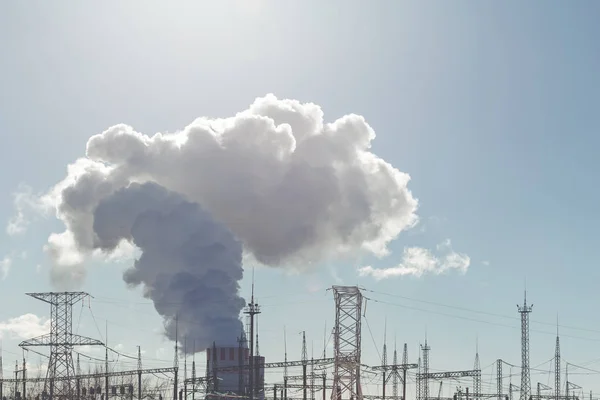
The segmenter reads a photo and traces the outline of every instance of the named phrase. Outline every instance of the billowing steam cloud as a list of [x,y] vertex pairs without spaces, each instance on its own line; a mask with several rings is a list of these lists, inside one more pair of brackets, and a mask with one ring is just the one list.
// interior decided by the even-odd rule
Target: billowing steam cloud
[[245,303],[238,295],[238,282],[242,277],[242,245],[222,226],[214,221],[198,204],[187,202],[178,194],[170,192],[154,183],[134,184],[120,190],[100,202],[94,213],[94,230],[99,248],[110,251],[114,250],[123,239],[132,241],[142,252],[141,256],[124,275],[125,283],[134,286],[143,284],[145,297],[152,299],[158,312],[165,317],[167,336],[173,340],[176,336],[175,319],[182,337],[193,338],[199,350],[208,347],[217,337],[221,344],[234,345],[242,329],[239,314]]
[[[46,249],[54,261],[52,280],[58,286],[74,286],[85,277],[84,260],[92,253],[114,254],[126,243],[135,243],[143,254],[134,267],[125,274],[126,283],[144,285],[147,295],[157,302],[157,310],[170,321],[176,308],[163,309],[159,299],[181,299],[181,307],[196,306],[198,315],[213,318],[204,308],[215,306],[199,293],[225,299],[222,307],[225,315],[235,314],[241,306],[236,285],[242,274],[234,243],[219,224],[223,225],[241,242],[246,253],[265,265],[296,268],[361,249],[380,255],[386,254],[387,244],[402,231],[415,224],[417,203],[407,188],[410,178],[369,151],[375,133],[360,115],[348,115],[325,125],[320,106],[268,96],[257,99],[247,110],[225,119],[200,118],[179,132],[147,136],[126,125],[116,125],[88,140],[86,156],[69,166],[67,177],[47,195],[55,201],[58,217],[67,225],[64,233],[50,235]],[[208,243],[217,243],[224,247],[211,265],[200,257]],[[200,337],[210,337],[216,332],[207,326],[194,333]],[[213,329],[229,324],[216,321]],[[152,181],[155,185],[132,185]]]

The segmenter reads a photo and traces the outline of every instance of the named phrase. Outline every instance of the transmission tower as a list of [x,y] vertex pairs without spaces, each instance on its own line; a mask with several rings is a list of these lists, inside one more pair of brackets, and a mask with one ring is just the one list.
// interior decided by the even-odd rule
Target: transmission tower
[[525,290],[523,306],[517,305],[518,311],[521,315],[521,345],[522,349],[521,372],[520,400],[529,400],[531,388],[530,374],[529,357],[529,315],[532,311],[533,305],[527,305],[527,294]]
[[498,400],[502,400],[503,399],[502,388],[503,378],[503,374],[502,370],[503,362],[500,358],[497,361],[497,398]]
[[555,394],[556,400],[560,399],[561,372],[560,367],[561,367],[561,363],[560,344],[559,340],[558,321],[557,322],[557,331],[555,351]]
[[363,400],[360,378],[361,348],[361,316],[363,297],[359,288],[355,286],[333,286],[334,297],[336,309],[334,333],[334,370],[332,400],[340,400],[344,398],[355,400]]
[[429,353],[431,349],[428,345],[426,338],[425,340],[425,344],[421,346],[423,357],[422,371],[423,375],[422,382],[421,380],[422,386],[421,393],[422,399],[427,400],[429,399],[429,377],[428,379],[429,371]]
[[[482,400],[480,399],[481,393],[481,376],[480,374],[473,376],[473,378],[474,400]],[[475,357],[474,366],[473,370],[481,370],[480,365],[480,360],[478,350],[478,343]]]
[[104,346],[103,342],[72,333],[72,311],[73,305],[89,297],[89,293],[81,292],[48,292],[44,293],[28,293],[26,294],[51,305],[51,332],[22,342],[18,345],[23,348],[38,346],[45,346],[50,347],[50,354],[46,378],[43,391],[48,394],[50,400],[54,398],[72,398],[74,392],[72,378],[75,374],[72,352],[73,346],[94,345]]

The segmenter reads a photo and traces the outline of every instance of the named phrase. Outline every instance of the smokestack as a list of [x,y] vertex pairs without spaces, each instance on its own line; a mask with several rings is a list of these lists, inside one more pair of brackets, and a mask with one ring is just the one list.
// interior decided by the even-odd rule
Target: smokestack
[[[256,99],[248,109],[224,119],[199,118],[181,131],[147,136],[126,125],[116,125],[88,140],[86,154],[68,167],[67,176],[46,195],[44,201],[55,203],[57,216],[65,223],[66,231],[50,235],[45,249],[54,261],[51,276],[53,284],[61,290],[77,288],[85,278],[85,260],[92,256],[116,257],[136,251],[141,254],[123,278],[129,286],[141,285],[167,323],[167,334],[172,337],[174,315],[179,312],[182,334],[196,340],[201,350],[217,339],[219,345],[235,345],[235,335],[242,329],[237,319],[243,302],[238,295],[238,283],[242,276],[241,253],[267,266],[301,270],[325,260],[343,257],[360,250],[385,256],[388,243],[417,222],[417,202],[407,187],[410,178],[370,151],[375,134],[363,117],[352,114],[326,124],[320,106],[268,96]],[[229,343],[221,343],[224,329],[232,332]]]

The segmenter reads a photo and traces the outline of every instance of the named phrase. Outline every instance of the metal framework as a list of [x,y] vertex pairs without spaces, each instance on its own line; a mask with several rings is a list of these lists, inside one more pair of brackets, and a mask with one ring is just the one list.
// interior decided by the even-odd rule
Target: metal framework
[[542,390],[551,390],[552,388],[540,382],[538,382],[537,385],[536,398],[538,399],[542,399]]
[[[475,376],[473,378],[474,400],[480,400],[481,390],[482,392],[481,381],[481,374],[479,374]],[[474,370],[481,370],[480,365],[480,360],[478,350],[477,348],[474,364]]]
[[[393,363],[390,365],[387,364],[387,360],[386,349],[384,350],[383,365],[370,367],[368,368],[373,371],[384,371],[384,383],[387,384],[391,379],[393,393],[392,397],[394,400],[405,399],[406,395],[406,374],[408,369],[415,369],[419,367],[419,364],[408,363],[407,345],[405,342],[401,365],[398,362],[398,355],[396,345],[394,342]],[[399,398],[398,391],[398,383],[401,381],[403,385],[402,396]],[[386,399],[385,385],[384,384],[381,398],[382,400]],[[389,375],[386,376],[386,371],[391,371]],[[363,399],[367,399],[367,396],[363,394]],[[402,375],[400,375],[400,371],[402,371]]]
[[529,400],[531,389],[529,358],[529,315],[532,311],[533,305],[527,305],[527,294],[525,291],[523,306],[517,305],[518,311],[521,316],[521,345],[522,349],[521,360],[521,377],[520,400]]
[[557,326],[557,333],[555,351],[555,396],[556,400],[560,399],[561,372],[561,361],[560,344],[558,330],[558,323]]
[[[404,367],[403,372],[402,383],[403,381],[402,398],[404,400],[406,400],[407,375],[407,369],[405,368]],[[403,365],[407,365],[408,363],[408,355],[407,344],[405,343],[404,345],[402,361]],[[418,368],[418,365],[413,364],[413,368]]]
[[[60,398],[71,398],[73,394],[73,381],[72,377],[76,375],[72,355],[73,346],[92,345],[105,345],[101,341],[72,333],[72,311],[73,305],[91,296],[86,292],[46,292],[44,293],[28,293],[26,294],[51,305],[51,332],[22,342],[18,345],[23,348],[38,346],[50,346],[50,356],[44,390],[51,400],[56,396]],[[59,386],[54,384],[60,382]]]
[[[326,358],[324,359],[312,359],[304,361],[302,360],[282,362],[261,363],[257,363],[253,366],[256,368],[277,368],[294,367],[303,366],[305,362],[308,366],[313,364],[317,366],[323,365],[330,364],[334,363],[334,358]],[[242,366],[236,366],[216,367],[214,371],[223,372],[230,372],[237,371],[241,369],[249,369],[250,367],[246,364]]]
[[361,315],[363,300],[363,296],[358,286],[333,286],[335,306],[334,349],[334,361],[333,390],[331,396],[332,400],[339,400],[346,398],[353,400],[363,400],[360,376],[361,350]]
[[497,361],[497,399],[499,400],[503,400],[502,388],[503,378],[503,371],[502,373],[503,362],[500,358]]
[[417,400],[421,400],[422,396],[422,387],[420,375],[422,374],[422,365],[421,352],[419,351],[418,363],[418,367],[416,381],[416,398]]
[[[390,365],[373,366],[371,367],[364,365],[361,366],[375,372],[386,371],[391,371],[389,375],[387,375],[385,381],[387,385],[391,379],[393,383],[393,398],[398,400],[398,381],[403,381],[403,399],[405,395],[406,385],[405,383],[407,370],[418,368],[418,364],[408,363],[397,364],[397,351],[394,349],[394,363]],[[403,361],[407,361],[407,348],[405,343]],[[383,391],[380,399],[384,400],[389,397]],[[363,394],[363,400],[367,396]],[[402,376],[400,375],[400,371],[402,371]]]
[[[104,391],[103,397],[110,396],[120,398],[118,392],[122,395],[127,391],[127,398],[140,400],[144,398],[149,399],[155,398],[147,391],[142,391],[142,375],[148,374],[156,376],[161,375],[173,376],[176,368],[152,368],[154,369],[117,371],[108,372],[104,371],[96,373],[83,374],[79,374],[66,377],[57,378],[55,382],[61,382],[70,381],[75,383],[76,389],[73,394],[69,399],[75,399],[79,400],[88,399],[95,393],[99,395]],[[2,387],[8,384],[15,384],[15,394],[19,384],[23,384],[23,391],[18,398],[25,399],[34,398],[29,393],[25,394],[25,389],[26,385],[34,383],[46,383],[48,378],[42,377],[14,377],[16,378],[0,379],[0,396],[2,393]],[[124,384],[122,380],[119,384],[114,384],[110,386],[106,383],[109,378],[112,378],[137,377],[137,385],[132,382]],[[99,381],[105,379],[103,389]],[[134,397],[135,392],[134,387],[137,386],[137,397]],[[86,381],[89,385],[91,380],[93,381],[89,387],[85,385]],[[9,396],[1,396],[5,399]],[[34,397],[38,400],[38,396]]]
[[421,345],[422,357],[422,362],[421,373],[418,374],[418,384],[420,388],[419,392],[421,397],[418,399],[429,399],[429,381],[430,377],[429,370],[429,353],[431,349],[428,345],[426,338],[425,340],[425,344]]
[[[77,380],[110,377],[114,377],[137,376],[139,373],[156,375],[161,374],[174,374],[174,367],[169,367],[167,368],[156,368],[140,370],[130,370],[122,371],[102,372],[78,375],[73,375],[68,377],[64,376],[60,378],[54,379],[58,382],[69,380],[75,381]],[[25,379],[27,383],[46,382],[48,378],[40,377],[41,378],[33,377]],[[6,378],[1,381],[7,383],[23,382],[23,379]]]
[[249,333],[249,370],[250,368],[249,375],[248,393],[250,400],[253,400],[255,395],[256,389],[256,383],[255,371],[259,371],[258,370],[255,365],[254,348],[254,327],[255,317],[261,312],[260,307],[254,300],[254,277],[253,275],[252,288],[251,301],[247,305],[244,311],[244,314],[248,315],[250,320]]
[[472,377],[481,376],[481,370],[466,370],[464,371],[450,371],[431,373],[426,374],[422,373],[418,374],[418,378],[422,379],[426,378],[439,380],[440,379],[451,379],[468,377]]
[[[397,369],[393,369],[392,372],[392,382],[393,398],[394,400],[398,400],[398,389],[399,375]],[[396,346],[396,342],[394,342],[393,363],[395,366],[398,362],[397,351]]]
[[384,330],[384,340],[383,345],[382,362],[382,366],[384,367],[383,371],[382,382],[382,399],[385,400],[386,396],[386,387],[388,375],[387,372],[387,321],[386,319]]

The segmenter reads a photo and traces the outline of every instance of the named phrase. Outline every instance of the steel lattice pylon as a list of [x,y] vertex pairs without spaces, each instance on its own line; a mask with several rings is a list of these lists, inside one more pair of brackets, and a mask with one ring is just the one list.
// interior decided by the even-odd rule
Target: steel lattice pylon
[[24,348],[36,346],[50,346],[50,354],[46,380],[44,386],[44,392],[48,395],[50,400],[56,399],[70,399],[74,397],[72,377],[76,375],[72,355],[73,346],[90,345],[105,345],[97,340],[72,333],[72,306],[90,295],[84,292],[47,292],[45,293],[27,293],[27,295],[50,304],[51,308],[51,332],[22,342],[18,345]]
[[[473,378],[474,400],[481,400],[482,384],[481,379],[481,375],[479,374],[480,375],[475,375]],[[474,370],[481,370],[480,365],[480,360],[478,350],[477,348],[474,364]]]
[[362,400],[362,392],[360,378],[361,346],[361,314],[363,299],[360,289],[355,286],[333,286],[336,314],[334,332],[334,370],[332,400],[350,399],[355,400]]
[[561,363],[560,342],[558,332],[558,325],[557,327],[557,333],[555,349],[555,396],[556,400],[559,400],[560,396],[561,376]]
[[497,361],[497,399],[499,400],[503,400],[502,387],[503,374],[502,371],[503,362],[500,358]]
[[424,400],[429,400],[429,353],[431,349],[428,345],[426,338],[425,340],[425,344],[421,346],[423,356],[422,361],[422,372],[423,376],[421,380],[421,398]]
[[518,311],[521,315],[521,344],[522,348],[521,377],[520,400],[529,400],[531,389],[529,358],[529,315],[532,311],[533,305],[528,306],[526,292],[525,293],[523,306],[517,305]]

